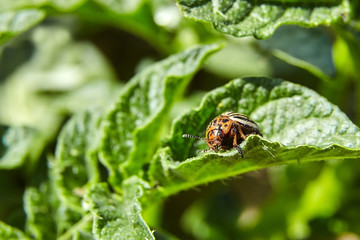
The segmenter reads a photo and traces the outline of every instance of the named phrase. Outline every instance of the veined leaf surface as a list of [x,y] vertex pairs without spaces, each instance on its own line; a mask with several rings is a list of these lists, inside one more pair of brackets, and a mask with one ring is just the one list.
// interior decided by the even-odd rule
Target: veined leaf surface
[[268,1],[264,0],[258,1],[236,0],[228,0],[222,1],[212,0],[177,0],[177,1],[185,16],[210,23],[217,31],[239,37],[252,35],[258,38],[262,39],[270,37],[278,26],[286,24],[297,24],[302,26],[311,27],[321,25],[328,25],[342,18],[346,19],[350,11],[349,0],[336,1],[338,0],[310,1],[293,1],[289,0],[283,1]]
[[[216,89],[205,96],[200,107],[184,115],[174,123],[172,134],[167,145],[158,151],[150,169],[150,175],[154,184],[163,187],[162,191],[166,195],[201,184],[216,180],[223,179],[243,173],[264,168],[286,164],[335,159],[356,158],[360,156],[360,132],[358,127],[353,124],[341,110],[313,91],[299,85],[275,79],[259,78],[235,79],[223,87]],[[235,150],[219,153],[196,154],[197,150],[193,140],[181,138],[184,133],[189,133],[194,135],[205,136],[205,129],[208,123],[216,116],[227,111],[234,111],[246,114],[258,123],[265,138],[257,136],[250,136],[241,146],[244,152],[244,159]]]
[[198,47],[172,56],[151,66],[133,78],[119,97],[117,102],[104,120],[102,144],[101,148],[102,152],[102,158],[104,165],[110,170],[110,181],[116,186],[118,182],[122,180],[121,172],[131,174],[138,173],[144,163],[149,162],[153,154],[158,143],[158,139],[162,125],[165,121],[171,106],[174,101],[184,90],[187,84],[191,78],[200,67],[205,58],[213,52],[219,49],[219,45],[209,45]]

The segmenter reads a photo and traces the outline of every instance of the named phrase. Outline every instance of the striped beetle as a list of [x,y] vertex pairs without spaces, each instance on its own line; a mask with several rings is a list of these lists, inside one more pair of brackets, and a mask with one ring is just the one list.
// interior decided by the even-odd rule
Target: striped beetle
[[207,128],[206,133],[206,140],[200,137],[188,134],[183,135],[184,138],[194,138],[202,140],[208,143],[209,149],[204,151],[210,151],[229,150],[235,147],[243,159],[243,152],[239,145],[245,140],[248,135],[254,134],[262,136],[261,130],[257,124],[247,116],[243,114],[232,112],[227,112],[218,116],[210,122]]

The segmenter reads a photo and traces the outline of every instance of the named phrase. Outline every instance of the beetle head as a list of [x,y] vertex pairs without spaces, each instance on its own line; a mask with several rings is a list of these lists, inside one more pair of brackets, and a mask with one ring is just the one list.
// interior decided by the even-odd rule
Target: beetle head
[[219,136],[215,136],[217,137],[214,137],[208,140],[207,143],[210,149],[215,151],[215,152],[220,150],[222,147],[222,138],[219,137]]

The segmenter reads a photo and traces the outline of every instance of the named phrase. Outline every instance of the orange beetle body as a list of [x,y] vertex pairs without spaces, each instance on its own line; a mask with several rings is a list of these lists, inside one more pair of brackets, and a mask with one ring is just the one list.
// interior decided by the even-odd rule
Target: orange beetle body
[[207,128],[206,133],[206,140],[199,137],[187,134],[184,134],[183,137],[188,137],[200,139],[206,141],[209,147],[209,151],[230,150],[228,149],[236,148],[240,155],[243,157],[243,153],[239,145],[245,140],[248,135],[254,134],[262,136],[261,131],[259,127],[255,122],[245,115],[238,113],[231,112],[227,112],[220,115],[211,121]]

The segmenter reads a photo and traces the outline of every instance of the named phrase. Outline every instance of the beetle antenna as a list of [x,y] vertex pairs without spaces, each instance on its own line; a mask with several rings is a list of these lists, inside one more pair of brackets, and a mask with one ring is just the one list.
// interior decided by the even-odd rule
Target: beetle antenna
[[182,137],[185,138],[193,138],[207,142],[206,141],[206,140],[198,136],[187,134],[183,134]]

